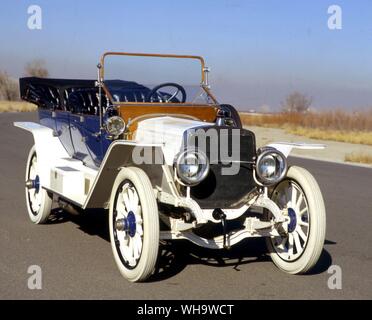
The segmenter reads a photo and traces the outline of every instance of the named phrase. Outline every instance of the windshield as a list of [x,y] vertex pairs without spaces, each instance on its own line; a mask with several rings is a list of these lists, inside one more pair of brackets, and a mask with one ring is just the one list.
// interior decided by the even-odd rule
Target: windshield
[[204,63],[203,58],[193,56],[159,55],[115,53],[106,53],[101,62],[103,66],[101,76],[104,82],[104,86],[114,104],[133,103],[170,103],[205,104],[211,104],[216,103],[205,88]]

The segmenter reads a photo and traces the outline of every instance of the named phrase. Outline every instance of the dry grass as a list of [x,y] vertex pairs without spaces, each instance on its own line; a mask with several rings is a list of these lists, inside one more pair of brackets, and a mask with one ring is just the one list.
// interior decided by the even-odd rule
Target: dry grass
[[349,162],[353,162],[367,164],[372,164],[372,155],[364,153],[350,153],[345,155],[345,161]]
[[304,114],[296,113],[285,113],[258,115],[241,114],[243,124],[248,126],[253,125],[258,126],[282,128],[287,132],[298,135],[300,135],[315,139],[333,140],[334,141],[372,145],[372,111],[353,113],[349,113],[341,111],[331,111],[333,112],[309,113]]
[[37,106],[33,104],[27,102],[17,101],[0,101],[0,113],[5,112],[26,112],[35,111],[37,110]]
[[359,144],[372,145],[372,132],[354,131],[342,131],[334,130],[316,129],[308,128],[297,127],[293,128],[286,128],[285,130],[289,133],[303,136],[314,139],[327,140],[350,143]]
[[289,125],[297,127],[302,127],[322,129],[329,129],[345,131],[350,131],[354,130],[359,131],[372,131],[372,110],[370,111],[350,113],[342,111],[336,111],[313,113],[287,113],[265,114],[260,114],[258,115],[242,113],[241,116],[244,124],[251,125],[259,125],[280,127],[284,125]]

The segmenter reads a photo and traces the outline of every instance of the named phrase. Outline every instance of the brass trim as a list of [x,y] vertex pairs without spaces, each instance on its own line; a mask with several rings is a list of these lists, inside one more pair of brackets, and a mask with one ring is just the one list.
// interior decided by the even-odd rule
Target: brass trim
[[192,55],[188,55],[166,54],[144,53],[140,53],[118,52],[106,52],[101,56],[100,63],[101,64],[100,75],[101,79],[104,80],[104,61],[106,56],[113,55],[133,56],[152,57],[168,58],[195,59],[199,60],[201,63],[201,78],[203,83],[205,79],[204,72],[205,62],[203,57],[199,56]]

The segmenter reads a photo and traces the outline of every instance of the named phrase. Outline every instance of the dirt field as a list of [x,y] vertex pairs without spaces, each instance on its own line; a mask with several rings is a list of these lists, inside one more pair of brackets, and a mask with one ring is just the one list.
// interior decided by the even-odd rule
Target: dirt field
[[253,114],[241,113],[242,122],[247,126],[251,125],[256,126],[272,128],[279,128],[283,129],[287,132],[295,135],[299,135],[314,139],[328,140],[359,144],[372,145],[372,111],[354,112],[336,111],[319,112],[315,113],[285,113],[263,114]]

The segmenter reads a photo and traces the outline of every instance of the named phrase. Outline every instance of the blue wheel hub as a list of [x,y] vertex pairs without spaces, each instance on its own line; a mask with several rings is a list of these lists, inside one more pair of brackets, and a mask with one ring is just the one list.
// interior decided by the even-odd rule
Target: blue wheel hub
[[36,193],[38,193],[40,189],[40,179],[38,175],[36,175],[34,182],[33,180],[33,185],[35,186],[32,186],[36,189]]
[[27,180],[25,184],[26,188],[29,189],[35,189],[36,193],[38,193],[40,189],[40,179],[38,175],[37,174],[34,180],[30,179]]
[[128,214],[126,221],[126,228],[128,233],[130,237],[134,237],[134,236],[136,233],[136,219],[134,214],[131,210]]
[[288,215],[290,219],[290,221],[288,225],[288,232],[290,232],[290,233],[294,231],[296,227],[297,223],[297,218],[295,210],[291,208],[288,208]]
[[122,219],[118,219],[115,223],[115,228],[119,231],[124,231],[128,233],[130,237],[134,237],[136,233],[136,221],[135,214],[131,211],[130,211],[127,216],[127,217]]

